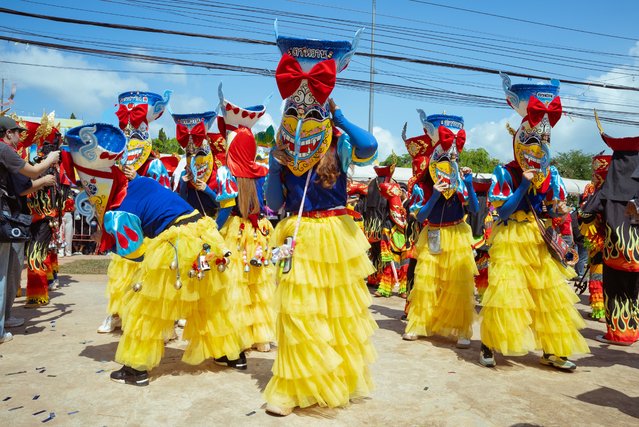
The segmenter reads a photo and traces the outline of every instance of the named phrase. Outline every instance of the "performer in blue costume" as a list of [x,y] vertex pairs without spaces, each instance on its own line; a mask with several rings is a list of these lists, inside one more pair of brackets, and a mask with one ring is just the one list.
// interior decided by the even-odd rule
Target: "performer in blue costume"
[[492,229],[488,286],[482,299],[481,324],[482,348],[480,354],[480,364],[489,367],[495,366],[493,349],[510,356],[523,355],[538,349],[544,351],[539,363],[563,370],[574,370],[577,366],[567,358],[573,354],[590,352],[578,329],[584,327],[584,322],[574,305],[579,299],[565,281],[574,276],[574,270],[565,267],[551,255],[537,224],[537,217],[551,217],[566,214],[565,199],[567,192],[556,168],[550,165],[550,131],[561,117],[561,102],[558,96],[559,82],[554,80],[549,84],[524,84],[512,85],[508,76],[502,75],[508,104],[524,118],[513,139],[514,161],[506,165],[498,165],[494,170],[488,199],[496,208],[500,219]]
[[281,94],[286,100],[282,122],[277,134],[277,148],[271,152],[266,189],[267,205],[276,212],[284,205],[292,215],[277,224],[271,243],[280,255],[278,285],[275,298],[278,311],[276,326],[278,352],[272,369],[273,375],[266,388],[267,412],[277,415],[289,415],[296,406],[302,408],[316,404],[330,407],[347,406],[350,398],[369,395],[373,385],[368,365],[377,357],[370,338],[377,327],[368,309],[372,299],[363,280],[375,270],[367,256],[369,245],[364,235],[347,212],[347,171],[351,164],[362,165],[376,158],[377,142],[372,135],[349,122],[329,96],[334,86],[337,72],[345,68],[355,51],[358,37],[352,42],[311,40],[283,37],[277,37],[277,43],[283,56],[277,68],[276,79]]
[[420,159],[420,166],[412,190],[413,209],[418,211],[417,219],[420,223],[429,222],[421,231],[416,245],[417,257],[414,286],[409,296],[408,323],[402,339],[414,342],[418,337],[436,334],[457,338],[457,348],[469,348],[475,315],[474,276],[478,274],[472,249],[473,238],[470,227],[464,220],[467,211],[476,212],[479,206],[472,183],[472,170],[468,168],[459,168],[457,160],[464,147],[466,138],[462,117],[441,114],[426,116],[422,110],[418,110],[426,134],[421,137],[405,139],[405,126],[403,134],[407,148],[412,157]]
[[[176,124],[176,138],[186,154],[186,165],[185,170],[179,182],[178,192],[189,204],[203,215],[215,218],[218,214],[220,207],[227,208],[233,205],[237,189],[237,184],[226,167],[216,165],[211,146],[214,141],[210,139],[207,132],[215,120],[216,114],[213,110],[204,113],[172,114]],[[225,222],[221,221],[218,226]]]
[[[159,364],[164,350],[164,339],[173,335],[174,320],[181,318],[187,319],[183,338],[189,342],[182,359],[188,364],[198,364],[213,356],[217,362],[239,369],[246,369],[246,360],[242,350],[251,344],[239,332],[243,325],[234,312],[235,298],[223,277],[223,271],[229,254],[213,220],[202,216],[178,196],[150,178],[138,177],[128,181],[114,164],[122,155],[127,139],[118,128],[104,124],[90,124],[69,130],[66,135],[70,155],[65,155],[66,171],[74,167],[90,200],[95,205],[97,217],[103,228],[101,247],[137,263],[136,273],[131,279],[132,295],[121,308],[123,333],[116,355],[116,360],[125,366],[111,374],[111,379],[117,382],[141,386],[148,385],[148,371]],[[212,263],[220,268],[210,269]]]
[[[151,177],[167,188],[170,188],[168,172],[160,160],[152,156],[152,142],[148,131],[150,123],[162,116],[170,99],[171,91],[166,90],[163,96],[152,92],[132,91],[121,93],[118,97],[118,108],[115,113],[118,119],[118,125],[127,138],[127,143],[124,151],[118,163],[127,178],[132,179],[138,175]],[[109,333],[122,326],[119,315],[121,306],[127,300],[130,289],[129,282],[131,276],[137,269],[137,264],[113,253],[108,271],[107,296],[109,301],[107,309],[108,315],[97,329],[97,333]]]

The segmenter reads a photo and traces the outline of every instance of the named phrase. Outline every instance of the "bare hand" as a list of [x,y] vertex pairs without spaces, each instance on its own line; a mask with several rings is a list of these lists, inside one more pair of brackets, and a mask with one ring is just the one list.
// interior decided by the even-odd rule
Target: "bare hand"
[[137,173],[133,167],[129,165],[125,165],[123,168],[123,172],[126,177],[129,181],[133,180],[137,175]]
[[54,165],[58,163],[60,158],[60,151],[53,151],[48,154],[46,158],[46,162],[48,163],[48,167]]
[[529,169],[523,172],[523,178],[527,180],[528,181],[532,181],[537,171],[537,169]]
[[199,191],[203,191],[206,189],[207,185],[203,180],[198,179],[195,184],[196,189]]
[[445,182],[444,181],[441,177],[433,187],[436,190],[441,193],[445,192],[449,187],[449,184]]
[[44,187],[48,187],[56,185],[56,179],[54,175],[48,174],[50,175],[46,175],[41,178],[42,181],[41,181]]
[[329,109],[332,115],[334,115],[335,111],[340,108],[340,107],[336,105],[336,104],[332,98],[330,98],[328,99]]
[[99,244],[101,242],[102,234],[102,229],[97,229],[92,235],[91,233],[90,239],[95,242]]
[[559,203],[558,201],[556,208],[556,212],[562,215],[564,215],[570,212],[570,208],[568,206],[565,201],[560,201]]
[[469,167],[462,167],[461,170],[462,176],[466,176],[467,175],[472,174],[472,169]]

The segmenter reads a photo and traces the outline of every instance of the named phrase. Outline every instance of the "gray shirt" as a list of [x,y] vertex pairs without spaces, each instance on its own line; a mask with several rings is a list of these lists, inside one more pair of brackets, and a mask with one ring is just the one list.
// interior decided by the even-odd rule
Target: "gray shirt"
[[2,166],[7,170],[12,173],[17,173],[25,167],[26,161],[17,154],[14,149],[10,147],[4,142],[0,142],[0,170]]

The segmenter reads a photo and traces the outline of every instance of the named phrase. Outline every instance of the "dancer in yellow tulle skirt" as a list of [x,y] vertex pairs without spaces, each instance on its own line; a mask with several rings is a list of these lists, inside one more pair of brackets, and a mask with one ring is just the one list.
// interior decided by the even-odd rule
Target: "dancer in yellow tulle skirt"
[[274,270],[269,258],[269,240],[272,234],[273,227],[266,217],[255,220],[257,227],[253,225],[252,221],[233,214],[226,222],[224,226],[220,231],[226,242],[226,246],[233,249],[233,253],[230,259],[230,267],[227,273],[229,282],[237,284],[238,290],[241,296],[236,309],[246,320],[251,337],[251,344],[259,351],[265,352],[270,350],[270,343],[275,341],[275,316],[273,304],[273,298],[275,293]]
[[[377,326],[368,309],[371,299],[364,279],[375,271],[367,255],[370,246],[364,234],[347,212],[347,172],[351,164],[361,165],[374,160],[378,143],[371,134],[347,121],[340,110],[331,99],[316,100],[306,85],[289,81],[293,74],[279,75],[278,82],[298,90],[296,95],[286,101],[285,113],[278,135],[278,147],[271,151],[265,191],[268,207],[277,212],[283,205],[293,215],[277,224],[271,243],[282,255],[278,265],[278,286],[275,297],[277,312],[276,329],[278,352],[272,369],[273,375],[264,392],[267,403],[266,412],[277,415],[289,415],[295,407],[304,408],[315,404],[332,408],[348,405],[351,398],[369,395],[373,387],[369,364],[377,357],[370,338]],[[297,60],[286,52],[305,52],[307,40],[279,37],[278,43],[284,55],[279,67],[297,67]],[[297,161],[293,144],[281,140],[294,122],[304,142],[304,160]],[[348,42],[327,42],[334,53],[333,59],[319,63],[327,67],[326,78],[331,68],[335,73],[335,62],[347,53]],[[292,258],[287,252],[286,244],[293,247]],[[299,114],[300,109],[309,108],[309,114]],[[323,121],[317,121],[317,114],[323,115]],[[317,49],[316,40],[309,42]],[[303,120],[297,124],[299,117],[308,117]]]
[[[290,273],[280,274],[276,293],[278,354],[273,367],[273,376],[265,391],[267,403],[283,408],[305,407],[315,405],[335,407],[347,405],[350,398],[367,396],[372,389],[372,380],[368,366],[376,357],[370,338],[377,327],[367,309],[372,300],[363,279],[375,270],[367,257],[368,242],[349,214],[322,218],[302,218]],[[272,241],[273,246],[281,246],[294,232],[296,217],[290,217],[279,223]]]
[[523,118],[517,131],[512,130],[514,162],[495,166],[488,195],[490,201],[496,208],[500,220],[492,230],[488,284],[482,300],[483,307],[480,313],[482,346],[479,361],[485,367],[495,367],[494,350],[510,356],[522,355],[534,350],[542,350],[541,364],[567,371],[576,369],[576,364],[567,358],[573,354],[590,352],[586,343],[578,330],[584,327],[584,323],[574,304],[579,300],[566,281],[575,274],[573,269],[564,266],[568,257],[558,252],[554,258],[541,233],[546,234],[542,219],[562,216],[568,211],[565,202],[567,191],[556,167],[550,165],[551,129],[561,117],[561,102],[558,96],[559,82],[553,81],[549,84],[512,84],[508,76],[502,75],[504,88],[508,102]]

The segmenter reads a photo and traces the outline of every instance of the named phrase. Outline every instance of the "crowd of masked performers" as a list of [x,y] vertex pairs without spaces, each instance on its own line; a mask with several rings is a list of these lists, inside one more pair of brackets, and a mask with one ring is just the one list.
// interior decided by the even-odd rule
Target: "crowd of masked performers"
[[[637,301],[639,261],[638,232],[639,138],[614,138],[599,130],[612,155],[594,157],[594,178],[583,197],[577,218],[587,251],[574,250],[561,231],[568,219],[567,191],[557,169],[550,165],[550,135],[562,114],[559,84],[512,84],[508,76],[502,76],[507,103],[523,118],[513,135],[513,161],[496,167],[491,179],[480,179],[457,161],[466,143],[463,117],[418,111],[423,134],[408,138],[405,125],[402,135],[412,162],[413,175],[405,188],[392,178],[394,166],[376,167],[377,176],[368,183],[349,182],[349,168],[374,163],[378,146],[374,136],[349,121],[331,97],[337,74],[345,69],[356,48],[359,32],[353,41],[323,41],[277,36],[277,45],[282,55],[276,71],[276,83],[285,105],[279,129],[253,134],[252,127],[266,113],[265,105],[245,107],[226,98],[221,86],[210,112],[172,112],[169,90],[162,95],[137,90],[120,94],[113,124],[91,123],[66,131],[59,169],[60,181],[81,185],[100,225],[100,250],[113,252],[108,272],[108,316],[98,331],[123,330],[114,359],[123,367],[110,375],[113,381],[141,386],[149,385],[149,372],[160,364],[166,342],[174,336],[176,323],[183,327],[184,362],[197,365],[212,357],[218,364],[244,371],[249,349],[266,352],[277,342],[277,354],[264,395],[269,413],[281,415],[313,405],[342,407],[355,397],[368,395],[373,387],[370,366],[377,356],[371,338],[377,326],[369,310],[372,295],[406,297],[404,341],[436,335],[452,338],[458,348],[470,348],[472,339],[480,340],[479,363],[486,367],[496,366],[496,354],[519,356],[539,350],[541,364],[569,372],[577,368],[571,356],[590,352],[580,330],[585,324],[574,304],[579,300],[569,283],[579,251],[588,258],[592,317],[605,319],[607,332],[597,339],[611,344],[631,344],[639,338]],[[46,277],[55,264],[47,250],[52,232],[48,218],[63,210],[62,202],[47,195],[31,198],[33,241],[28,244],[27,254],[34,304],[46,299]],[[152,152],[148,125],[167,111],[173,116],[177,140],[185,153],[183,170]],[[22,132],[38,144],[60,136],[50,122],[32,127],[15,123],[5,134]],[[267,209],[287,213],[274,229],[266,215]],[[16,159],[5,168],[15,176],[25,172]],[[478,321],[481,335],[473,337],[473,324]]]

